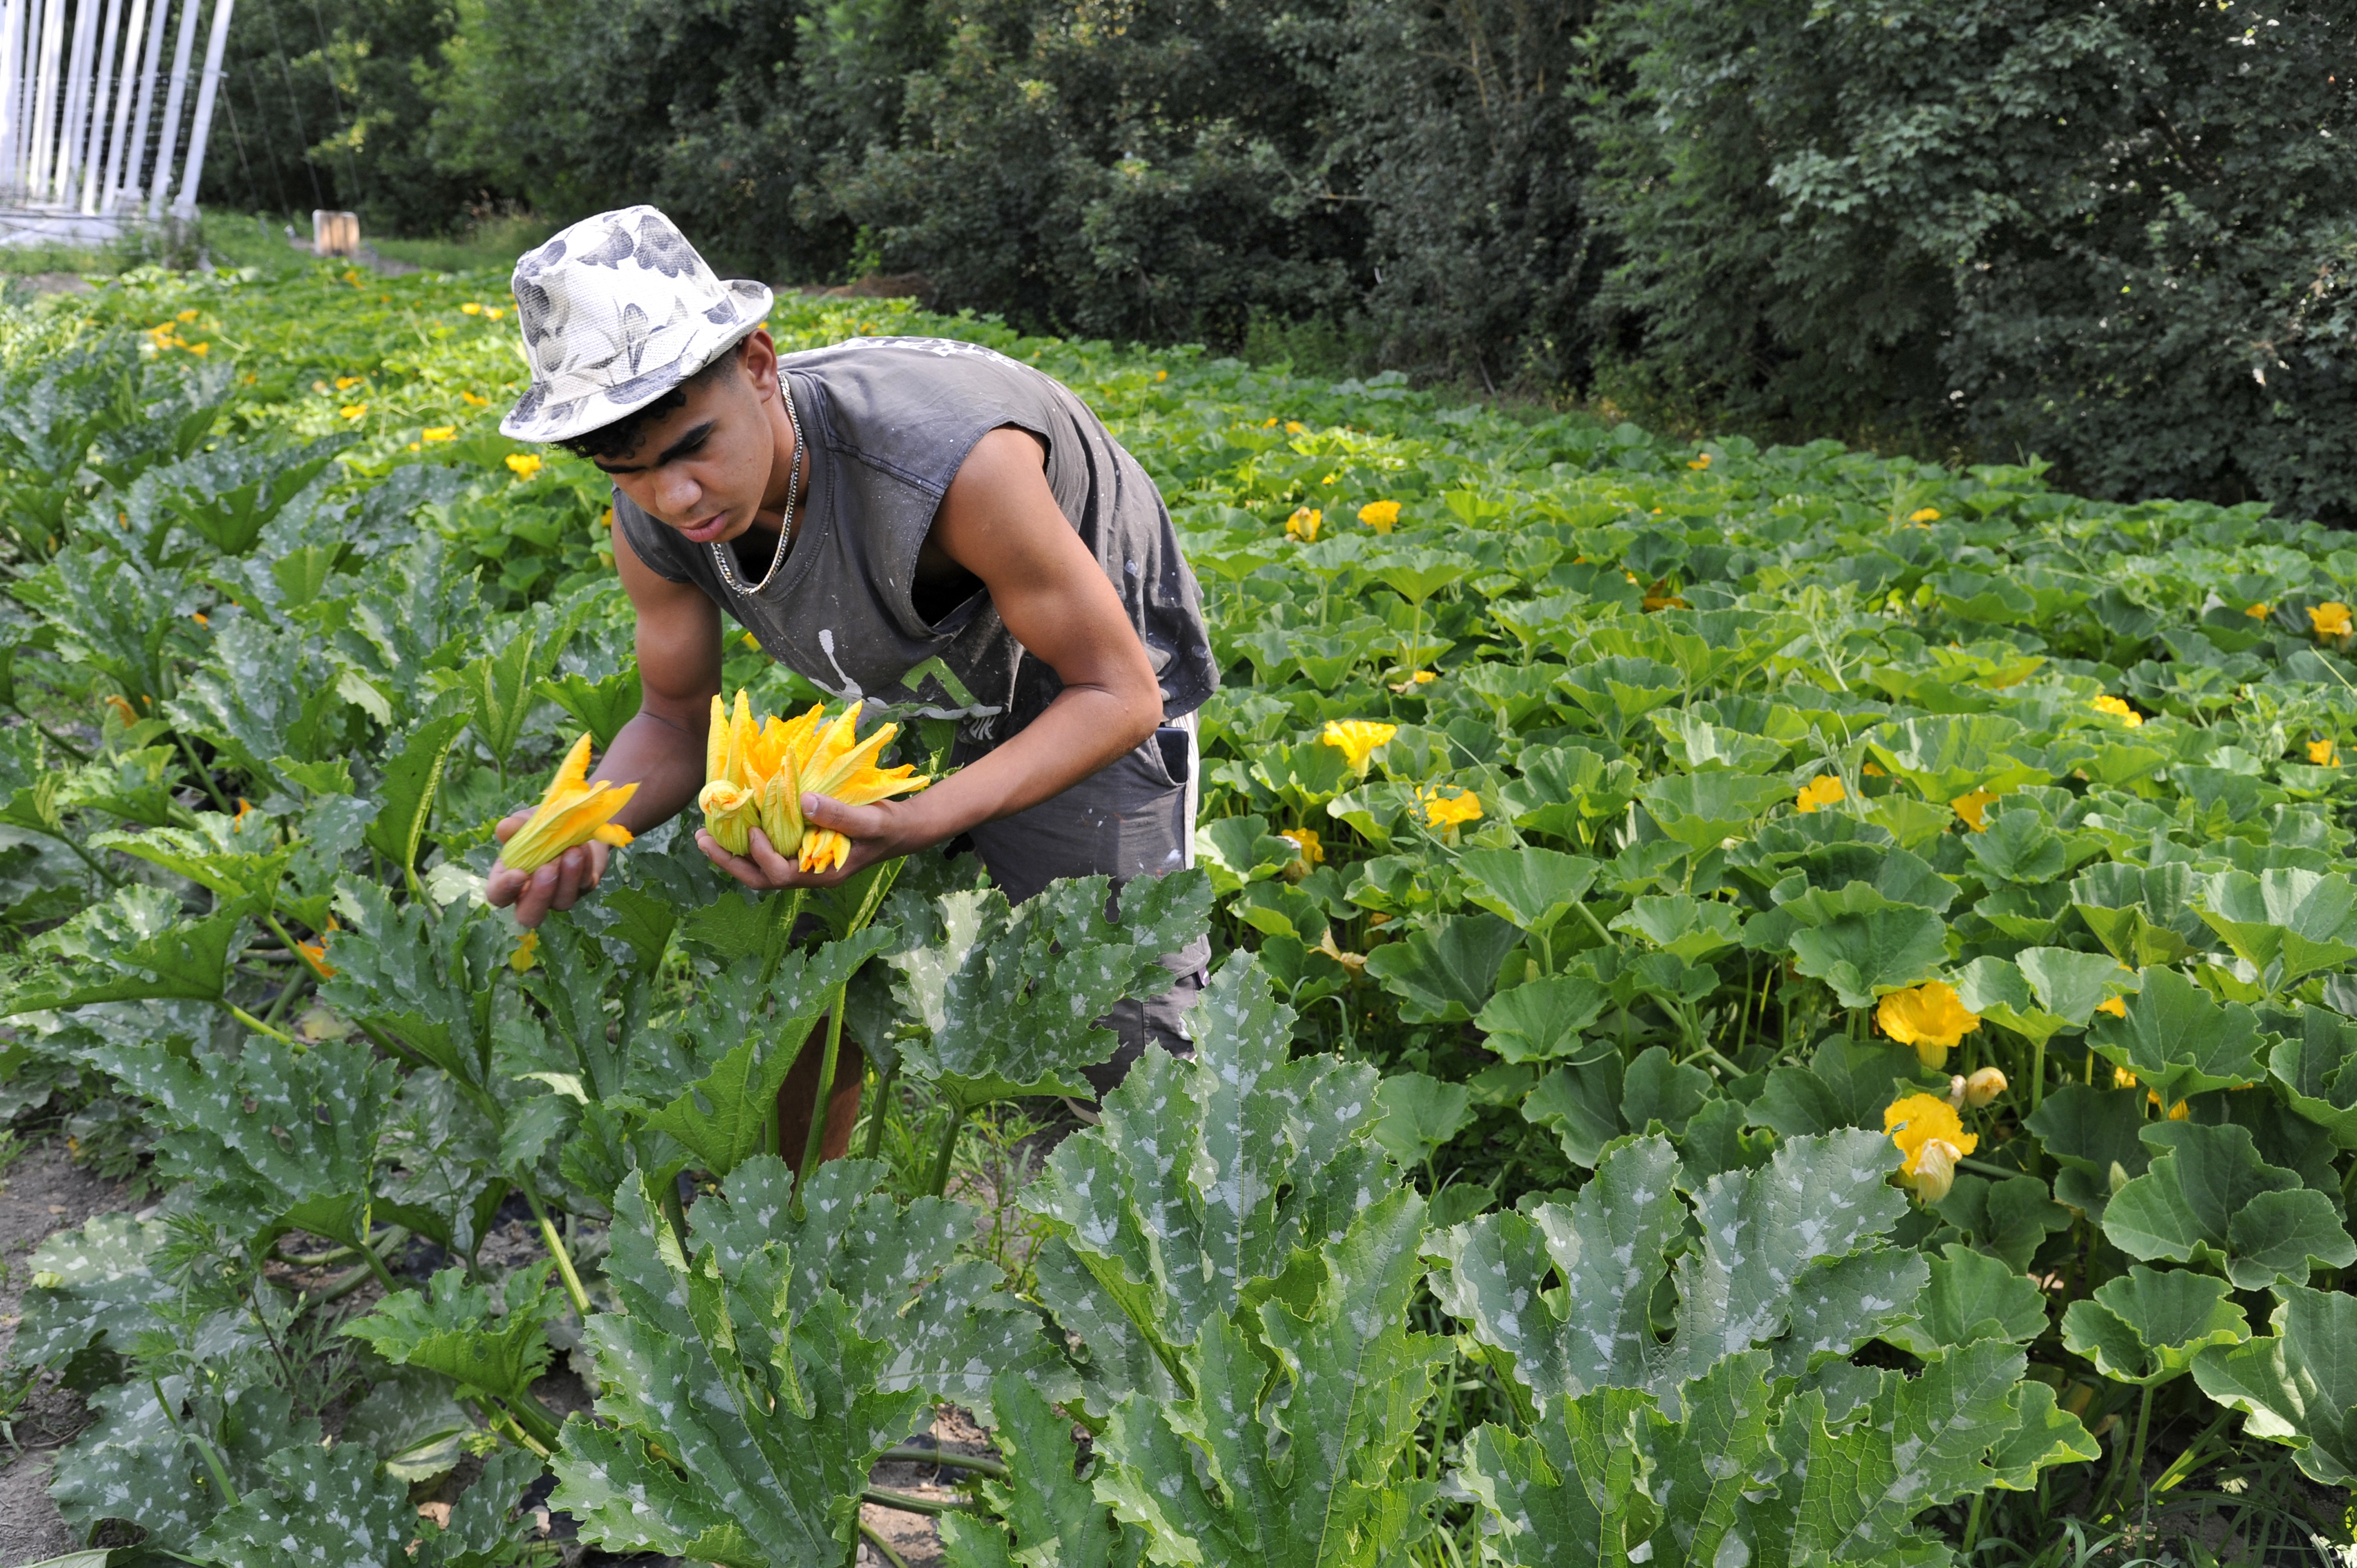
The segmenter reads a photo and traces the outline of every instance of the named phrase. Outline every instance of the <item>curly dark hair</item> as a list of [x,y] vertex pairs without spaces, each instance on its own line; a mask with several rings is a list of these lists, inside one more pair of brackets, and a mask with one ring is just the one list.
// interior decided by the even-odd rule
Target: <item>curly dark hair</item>
[[724,371],[741,363],[748,335],[650,403],[607,424],[576,437],[554,443],[576,455],[593,461],[620,461],[632,456],[643,443],[647,428],[684,405],[690,390],[709,382]]

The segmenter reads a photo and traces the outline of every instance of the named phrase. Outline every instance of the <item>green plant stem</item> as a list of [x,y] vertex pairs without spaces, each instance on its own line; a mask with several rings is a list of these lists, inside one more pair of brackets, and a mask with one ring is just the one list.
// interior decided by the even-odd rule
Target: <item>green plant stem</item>
[[61,830],[43,828],[36,831],[63,845],[111,887],[121,887],[124,884],[122,879],[107,869],[103,864],[93,858],[84,847]]
[[520,1167],[511,1176],[533,1213],[576,1311],[586,1319],[591,1315],[592,1305],[566,1247],[533,1185]]
[[527,1391],[511,1400],[499,1401],[499,1407],[531,1442],[530,1445],[544,1458],[549,1457],[562,1441],[558,1425]]
[[91,760],[91,756],[59,736],[18,704],[9,703],[8,707],[33,726],[42,737],[63,751],[77,763],[86,763]]
[[298,1050],[302,1048],[300,1044],[292,1036],[253,1015],[239,1005],[223,998],[221,1004],[231,1015],[253,1032],[264,1035]]
[[796,1185],[793,1215],[798,1221],[802,1216],[802,1194],[821,1161],[832,1090],[838,1063],[847,983],[837,987],[831,1008],[826,1036]]
[[896,1060],[880,1074],[861,1157],[871,1161],[878,1157],[890,1103],[890,1096],[895,1084],[899,1063]]
[[909,1562],[899,1553],[871,1527],[861,1520],[857,1526],[857,1535],[866,1541],[891,1568],[910,1568]]
[[952,1451],[935,1451],[901,1444],[888,1450],[878,1457],[877,1463],[931,1464],[945,1467],[972,1470],[997,1480],[1007,1480],[1010,1471],[1003,1462],[982,1455],[966,1455]]
[[2140,1487],[2142,1462],[2156,1385],[2149,1382],[2143,1386],[2126,1479],[2127,1485]]
[[199,762],[188,739],[175,731],[175,739],[188,765],[221,811],[234,816],[235,808],[220,788],[211,772]]
[[1574,907],[1595,932],[1602,942],[1609,947],[1617,945],[1612,936],[1584,902],[1576,903]]
[[[362,1245],[359,1250],[364,1264],[380,1283],[388,1296],[399,1294],[403,1287],[393,1279],[374,1245]],[[393,1237],[393,1230],[389,1229],[388,1240]]]
[[150,1377],[150,1386],[161,1412],[173,1430],[196,1446],[225,1503],[233,1507],[241,1498],[231,1480],[221,1458],[212,1443],[202,1434],[183,1427],[164,1395],[157,1379]]
[[2030,1079],[2030,1101],[2032,1113],[2036,1111],[2042,1101],[2044,1069],[2047,1037],[2040,1037],[2033,1045],[2033,1063]]
[[2234,1412],[2227,1411],[2221,1413],[2184,1449],[2167,1466],[2149,1490],[2155,1496],[2171,1489],[2207,1463],[2212,1455],[2209,1451],[2210,1443],[2234,1417]]
[[937,1197],[944,1195],[953,1159],[954,1152],[965,1116],[963,1109],[952,1102],[950,1120],[927,1184],[926,1194]]
[[975,1505],[966,1500],[935,1500],[871,1485],[861,1494],[863,1501],[899,1510],[937,1517],[947,1513],[974,1511]]

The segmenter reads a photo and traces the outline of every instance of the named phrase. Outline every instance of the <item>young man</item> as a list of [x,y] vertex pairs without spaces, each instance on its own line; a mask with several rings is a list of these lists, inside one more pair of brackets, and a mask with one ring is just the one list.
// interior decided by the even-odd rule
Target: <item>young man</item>
[[[749,888],[832,885],[876,862],[967,835],[997,886],[1019,902],[1059,876],[1154,875],[1191,863],[1194,712],[1218,683],[1197,589],[1155,485],[1073,393],[1039,371],[975,345],[946,340],[867,338],[780,359],[763,327],[771,291],[753,281],[721,283],[663,214],[643,205],[584,220],[520,260],[512,279],[533,384],[500,425],[517,439],[565,445],[613,477],[617,571],[635,609],[643,702],[594,775],[640,786],[618,822],[642,832],[688,807],[703,784],[710,700],[720,691],[724,612],[776,659],[838,697],[956,703],[930,672],[909,689],[903,678],[935,658],[992,714],[962,723],[952,774],[920,794],[866,807],[805,795],[806,818],[851,840],[847,863],[834,873],[802,874],[755,829],[748,855],[732,855],[699,829],[702,852]],[[529,927],[597,886],[609,852],[593,843],[526,876],[499,867],[485,892]],[[1122,1054],[1092,1079],[1109,1088],[1151,1038],[1183,1047],[1178,1018],[1198,988],[1208,943],[1163,961],[1182,979],[1166,996],[1115,1013]],[[815,1052],[806,1051],[781,1095],[787,1148],[800,1147],[815,1087]],[[826,1112],[829,1156],[846,1144],[858,1104],[859,1061],[850,1058]]]

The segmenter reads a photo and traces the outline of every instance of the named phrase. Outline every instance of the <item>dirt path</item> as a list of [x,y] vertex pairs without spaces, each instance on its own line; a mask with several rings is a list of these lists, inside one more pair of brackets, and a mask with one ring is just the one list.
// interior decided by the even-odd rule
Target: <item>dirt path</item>
[[[93,1216],[127,1207],[124,1190],[70,1162],[61,1136],[50,1136],[31,1146],[0,1175],[0,1365],[16,1329],[21,1297],[30,1280],[29,1252],[41,1240],[55,1232],[79,1226]],[[85,1419],[81,1400],[46,1373],[13,1415],[14,1433],[22,1455],[0,1451],[0,1568],[13,1568],[70,1552],[79,1545],[51,1505],[46,1492],[54,1452],[78,1432]]]

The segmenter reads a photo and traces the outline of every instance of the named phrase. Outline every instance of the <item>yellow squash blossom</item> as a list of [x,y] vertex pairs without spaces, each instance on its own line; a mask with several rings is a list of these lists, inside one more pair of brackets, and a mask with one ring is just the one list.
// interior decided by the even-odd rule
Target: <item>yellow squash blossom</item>
[[1796,801],[1798,811],[1804,814],[1816,812],[1825,807],[1841,802],[1846,799],[1846,789],[1838,776],[1824,775],[1809,780],[1800,790]]
[[1297,861],[1305,868],[1313,867],[1325,863],[1326,858],[1320,836],[1317,830],[1306,827],[1293,827],[1286,830],[1278,835],[1293,845],[1297,853]]
[[364,378],[353,376],[342,376],[335,379],[334,385],[338,392],[347,391],[361,383]]
[[535,454],[511,454],[505,459],[505,464],[520,480],[530,480],[538,473],[543,466],[543,459]]
[[2096,1005],[2095,1012],[2107,1014],[2115,1017],[2126,1018],[2126,1007],[2124,998],[2115,996],[2103,1001]]
[[1367,503],[1359,510],[1358,520],[1380,533],[1388,534],[1397,522],[1401,509],[1400,503],[1394,500],[1383,499]]
[[1996,800],[1997,796],[1986,790],[1975,789],[1951,800],[1952,808],[1973,832],[1986,832],[1986,813],[1987,807]]
[[1910,513],[1908,520],[1911,524],[1928,524],[1941,520],[1942,514],[1937,509],[1926,507]]
[[1428,790],[1418,791],[1418,803],[1426,822],[1435,828],[1450,829],[1481,819],[1484,813],[1478,797],[1472,791],[1459,789],[1455,795],[1444,795],[1439,785]]
[[1397,733],[1395,725],[1381,722],[1358,720],[1329,721],[1324,725],[1321,743],[1343,751],[1351,768],[1363,775],[1372,752],[1389,742]]
[[537,961],[538,935],[535,930],[525,930],[521,936],[518,945],[507,961],[511,968],[519,973],[526,972],[535,966]]
[[1405,694],[1433,682],[1437,679],[1437,672],[1426,670],[1410,671],[1404,682],[1390,684],[1388,689],[1396,694]]
[[2310,607],[2308,612],[2314,632],[2321,638],[2347,638],[2352,630],[2352,618],[2349,606],[2334,600]]
[[636,781],[617,786],[609,780],[587,781],[593,738],[585,731],[572,746],[530,820],[500,848],[500,863],[526,875],[557,859],[565,850],[594,841],[619,847],[631,843],[631,832],[609,820],[630,800],[638,787]]
[[307,960],[317,973],[322,978],[333,978],[337,972],[336,969],[324,961],[328,944],[323,938],[316,942],[299,942],[296,944],[298,950]]
[[2320,767],[2336,768],[2340,766],[2335,741],[2331,737],[2307,742],[2307,751],[2310,764]]
[[424,427],[421,433],[422,441],[429,444],[455,441],[457,434],[456,426],[441,426],[439,427]]
[[462,313],[471,316],[482,314],[483,306],[478,302],[469,301],[461,305],[460,309]]
[[791,720],[770,715],[755,725],[747,692],[739,691],[732,716],[715,695],[707,740],[707,781],[698,798],[716,842],[734,854],[748,853],[752,828],[759,826],[780,855],[795,855],[802,871],[836,870],[847,858],[849,841],[834,830],[808,828],[801,802],[805,791],[860,806],[926,788],[931,781],[907,765],[887,769],[875,767],[875,758],[899,731],[897,725],[884,725],[863,740],[856,738],[856,722],[863,704],[856,702],[830,722],[821,703]]
[[1870,760],[1862,765],[1862,774],[1867,777],[1888,777],[1887,772],[1878,764]]
[[1918,986],[1884,994],[1878,1004],[1877,1019],[1885,1033],[1899,1043],[1913,1047],[1926,1067],[1937,1068],[1943,1064],[1947,1050],[1960,1042],[1964,1035],[1979,1029],[1981,1017],[1964,1007],[1953,987],[1942,981],[1931,981]]
[[490,400],[486,397],[470,392],[462,391],[459,394],[462,401],[471,407],[483,407],[488,405]]
[[1901,1174],[1925,1203],[1935,1203],[1945,1197],[1952,1187],[1956,1162],[1977,1148],[1977,1135],[1964,1132],[1956,1110],[1936,1096],[1918,1093],[1900,1099],[1885,1109],[1885,1128],[1902,1153]]
[[2007,1078],[2001,1070],[1992,1066],[1975,1070],[1965,1081],[1965,1099],[1967,1103],[1975,1108],[1986,1107],[2005,1092],[2008,1086]]
[[365,416],[370,407],[365,403],[342,405],[339,410],[339,416],[349,421],[355,421]]
[[2140,727],[2144,721],[2143,717],[2122,698],[2107,695],[2101,695],[2093,699],[2093,705],[2095,710],[2120,718],[2127,727]]
[[2255,619],[2264,619],[2272,613],[2272,606],[2266,602],[2259,602],[2247,606],[2244,613],[2249,618]]
[[1305,506],[1298,509],[1288,517],[1286,526],[1286,536],[1299,539],[1305,542],[1315,542],[1322,521],[1322,510]]
[[1692,470],[1699,471],[1706,470],[1710,467],[1712,460],[1711,455],[1706,451],[1689,461],[1686,466]]
[[1286,432],[1290,435],[1298,435],[1306,433],[1306,426],[1298,421],[1287,421],[1285,426]]

